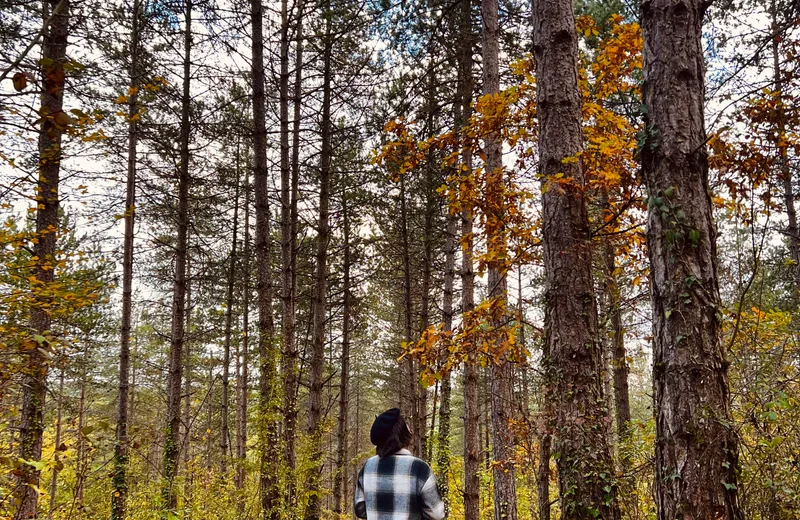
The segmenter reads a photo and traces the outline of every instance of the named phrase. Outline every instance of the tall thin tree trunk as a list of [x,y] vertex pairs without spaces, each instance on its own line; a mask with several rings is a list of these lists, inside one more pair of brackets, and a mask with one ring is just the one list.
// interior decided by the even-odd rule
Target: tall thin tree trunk
[[327,309],[328,244],[330,239],[329,211],[330,195],[331,167],[333,150],[331,136],[332,132],[331,109],[332,83],[332,50],[334,43],[331,32],[332,28],[330,0],[326,0],[323,15],[325,19],[325,29],[323,55],[323,93],[321,130],[320,184],[318,230],[313,311],[313,339],[312,356],[310,369],[309,414],[307,434],[311,440],[312,465],[308,481],[309,502],[305,514],[305,520],[319,520],[321,516],[321,475],[324,463],[322,445],[322,425],[325,355],[325,328]]
[[[465,361],[463,389],[464,395],[464,520],[478,520],[480,516],[479,447],[479,404],[477,363],[476,354],[472,353]],[[461,115],[465,123],[472,113],[473,24],[472,19],[472,0],[461,0],[459,66],[459,91],[458,96],[461,103]],[[462,241],[461,270],[462,293],[461,300],[462,313],[467,314],[474,311],[473,223],[473,213],[468,209],[461,211],[461,237]],[[472,160],[470,148],[465,146],[462,153],[462,178],[467,179],[472,173]]]
[[[515,469],[512,460],[514,441],[510,425],[514,404],[513,384],[514,366],[506,353],[497,363],[491,365],[491,398],[492,448],[494,487],[494,500],[495,520],[514,520],[518,517],[516,499]],[[485,138],[486,170],[486,199],[490,209],[486,219],[487,242],[495,255],[488,263],[488,297],[498,302],[501,315],[495,315],[493,325],[499,338],[503,333],[507,301],[507,279],[505,226],[504,221],[504,174],[502,162],[502,142],[498,134],[491,134]],[[500,32],[498,18],[499,6],[497,0],[482,0],[481,8],[483,24],[483,91],[486,96],[499,93],[500,87],[499,64],[499,40]]]
[[[291,204],[291,183],[292,165],[290,161],[289,80],[290,14],[288,0],[281,0],[280,62],[279,89],[281,197],[281,291],[282,311],[281,328],[283,344],[282,353],[282,368],[284,383],[283,405],[284,423],[284,456],[286,468],[286,496],[287,504],[294,504],[294,470],[296,466],[295,444],[297,415],[296,392],[299,374],[297,345],[295,339],[295,304],[293,286],[293,266]],[[301,38],[301,21],[298,17],[298,37]]]
[[659,519],[691,518],[742,519],[736,489],[738,454],[736,436],[731,423],[728,366],[720,336],[721,306],[717,274],[716,232],[709,192],[704,113],[705,70],[702,37],[702,22],[707,4],[700,0],[647,0],[642,3],[644,47],[644,96],[647,139],[642,149],[643,172],[649,196],[648,241],[651,275],[654,358],[654,392],[656,423],[655,493]]
[[274,326],[272,314],[272,282],[270,272],[271,254],[269,197],[268,190],[266,113],[264,66],[263,7],[261,0],[251,0],[252,46],[252,71],[254,143],[254,184],[256,217],[255,250],[257,261],[257,286],[259,343],[258,341],[260,382],[259,393],[259,445],[260,457],[259,480],[261,514],[262,520],[278,520],[280,516],[280,498],[278,484],[279,446],[273,401],[276,391],[276,354],[274,344]]
[[111,495],[111,520],[125,520],[127,508],[128,418],[130,357],[130,346],[132,307],[133,257],[134,245],[136,169],[136,158],[138,138],[138,89],[139,82],[138,60],[140,36],[139,21],[139,0],[134,0],[132,14],[129,84],[131,93],[128,102],[128,135],[126,197],[124,220],[122,306],[117,405],[117,418],[112,483],[114,491]]
[[177,505],[177,494],[174,488],[174,480],[177,473],[181,422],[180,408],[182,389],[183,349],[185,338],[185,321],[186,271],[189,216],[189,188],[190,182],[189,165],[190,157],[189,142],[190,138],[191,62],[192,32],[192,0],[187,0],[185,7],[185,20],[183,70],[183,88],[181,106],[180,149],[180,165],[179,163],[177,230],[172,310],[172,322],[167,389],[167,422],[165,438],[162,498],[163,502],[162,518],[167,518],[171,511],[174,515]]
[[77,519],[81,520],[84,509],[84,490],[88,467],[86,443],[86,439],[83,430],[86,424],[86,399],[88,364],[88,344],[85,344],[83,352],[80,391],[78,407],[78,419],[77,423],[78,439],[78,443],[76,451],[76,469],[75,484],[73,490],[73,499],[74,506],[77,510]]
[[345,512],[346,483],[348,452],[348,419],[350,364],[351,311],[351,237],[350,210],[348,202],[349,179],[345,173],[342,191],[343,253],[343,295],[341,365],[339,388],[339,394],[337,432],[337,450],[334,489],[334,513],[341,514]]
[[[546,341],[551,364],[548,398],[554,415],[555,450],[564,520],[584,518],[595,513],[606,519],[619,519],[613,464],[605,428],[595,426],[606,422],[607,410],[603,396],[601,365],[601,346],[598,335],[598,319],[592,279],[591,240],[586,202],[583,189],[585,180],[580,161],[566,161],[576,157],[582,149],[581,106],[577,72],[578,42],[572,3],[568,0],[533,0],[534,48],[537,78],[537,109],[540,125],[540,170],[543,188],[543,234],[546,281]],[[560,172],[567,181],[554,186],[550,179]]]
[[184,474],[184,499],[183,516],[184,520],[190,520],[192,511],[193,472],[190,466],[191,434],[191,411],[192,389],[192,354],[191,350],[192,336],[192,312],[193,308],[192,299],[191,264],[190,257],[187,261],[186,314],[186,339],[184,345],[184,369],[182,422],[183,430],[181,445],[182,463]]
[[773,63],[773,74],[774,90],[778,93],[777,116],[776,120],[777,132],[778,165],[783,188],[784,202],[787,219],[786,235],[789,248],[790,257],[794,262],[792,269],[794,276],[796,295],[800,300],[800,230],[798,226],[797,214],[795,206],[793,182],[788,155],[788,145],[786,141],[786,125],[785,108],[783,98],[783,90],[784,86],[780,61],[780,39],[776,0],[772,0],[770,10],[772,30],[772,42],[771,46]]
[[[399,200],[401,213],[400,229],[402,248],[403,296],[403,319],[404,341],[409,345],[413,338],[412,319],[413,315],[411,288],[411,260],[408,218],[406,179],[404,175],[401,175]],[[404,417],[411,418],[411,426],[414,430],[418,430],[417,404],[415,388],[418,383],[415,377],[415,367],[414,360],[408,356],[402,361],[400,383],[401,409]]]
[[[613,395],[617,434],[620,441],[627,439],[629,423],[631,418],[629,394],[628,375],[629,371],[623,331],[620,288],[617,282],[616,267],[616,253],[614,245],[610,239],[606,239],[603,245],[604,283],[607,302],[607,321],[610,328],[613,383],[614,390]],[[603,193],[600,199],[606,212],[610,211],[608,193]],[[623,468],[627,465],[624,456],[620,461]]]
[[246,475],[245,466],[247,455],[247,419],[248,397],[249,361],[249,334],[250,276],[250,193],[249,170],[246,170],[245,177],[244,228],[243,265],[242,330],[242,336],[240,358],[240,368],[237,380],[237,408],[236,431],[236,449],[237,465],[234,484],[239,493],[237,497],[237,512],[241,518],[245,511],[246,497],[243,493]]
[[62,431],[63,391],[64,393],[64,370],[62,367],[59,373],[59,384],[57,404],[56,427],[54,442],[54,456],[55,464],[52,471],[49,493],[50,495],[49,500],[48,519],[51,519],[56,506],[58,475],[60,470],[59,465],[64,465],[60,463],[59,449],[61,445]]
[[227,470],[227,460],[230,452],[229,443],[230,438],[229,425],[229,378],[231,343],[233,328],[233,313],[236,270],[239,215],[240,175],[239,169],[240,153],[239,143],[237,141],[236,162],[236,181],[234,201],[233,232],[230,254],[230,260],[227,284],[225,334],[222,364],[222,390],[220,443],[221,455],[220,469],[222,478],[226,478]]
[[[53,349],[49,339],[51,319],[48,309],[50,302],[48,287],[55,281],[56,247],[58,220],[60,166],[62,157],[61,145],[63,128],[55,123],[55,118],[63,110],[64,67],[69,29],[69,1],[50,0],[49,4],[53,10],[49,30],[45,31],[42,50],[41,73],[43,86],[41,98],[41,113],[46,114],[39,133],[39,175],[36,194],[36,240],[33,253],[37,259],[33,269],[34,283],[32,303],[29,320],[30,337],[26,339],[28,357],[22,383],[23,395],[19,441],[19,457],[24,460],[37,462],[41,459],[49,352]],[[18,500],[13,520],[27,520],[37,517],[40,470],[29,464],[22,464],[18,467],[16,492]],[[37,340],[40,335],[44,340]]]

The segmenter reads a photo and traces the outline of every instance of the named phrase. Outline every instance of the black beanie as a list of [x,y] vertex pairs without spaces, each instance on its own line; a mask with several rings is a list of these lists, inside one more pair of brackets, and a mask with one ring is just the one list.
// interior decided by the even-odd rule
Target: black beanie
[[395,425],[400,417],[400,408],[393,408],[384,412],[375,419],[370,432],[370,439],[373,445],[380,446],[384,443],[391,434]]

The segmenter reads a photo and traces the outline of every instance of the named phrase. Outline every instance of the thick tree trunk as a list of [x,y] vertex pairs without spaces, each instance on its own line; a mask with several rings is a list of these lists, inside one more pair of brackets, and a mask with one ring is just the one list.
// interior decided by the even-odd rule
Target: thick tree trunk
[[225,333],[222,364],[222,390],[220,443],[221,453],[220,466],[221,476],[224,480],[227,475],[227,463],[230,450],[229,443],[230,438],[229,423],[229,415],[230,357],[233,326],[234,291],[235,287],[239,214],[240,176],[239,168],[240,150],[237,142],[235,194],[234,199],[233,232],[230,254],[227,285]]
[[117,418],[112,483],[114,491],[111,495],[111,520],[124,520],[126,516],[127,503],[128,421],[130,356],[130,345],[132,310],[133,259],[135,222],[135,201],[138,131],[138,88],[139,84],[138,61],[140,38],[140,29],[139,0],[134,0],[132,12],[132,28],[131,32],[129,81],[131,94],[128,103],[128,135],[126,197],[124,217],[122,304],[118,386]]
[[237,465],[234,484],[239,493],[237,497],[237,511],[240,517],[244,514],[246,497],[243,493],[246,475],[245,466],[247,455],[247,421],[248,399],[249,365],[249,333],[250,277],[250,192],[249,171],[245,172],[244,230],[243,262],[242,331],[241,349],[239,359],[240,367],[237,376],[237,404],[236,427],[236,449]]
[[[47,288],[55,281],[54,267],[56,263],[56,232],[58,221],[60,164],[62,157],[61,142],[64,128],[56,123],[56,116],[63,111],[64,67],[69,27],[69,1],[50,0],[49,4],[53,10],[49,28],[45,33],[42,49],[43,57],[50,61],[40,66],[43,83],[41,99],[42,112],[47,114],[40,130],[38,146],[39,156],[39,176],[37,185],[36,234],[37,241],[34,247],[34,256],[38,259],[33,269],[35,287],[29,320],[30,338],[25,339],[28,344],[26,368],[23,372],[21,421],[19,435],[19,457],[27,461],[40,461],[42,452],[43,418],[46,395],[48,364],[48,355],[52,348],[49,337],[51,318],[47,309],[50,305]],[[37,517],[38,493],[40,471],[31,465],[22,463],[18,468],[16,493],[18,501],[13,520],[27,520]],[[34,336],[44,337],[44,341],[37,341]]]
[[341,514],[346,511],[345,505],[348,446],[348,416],[350,365],[351,310],[352,305],[351,286],[351,240],[350,209],[348,205],[348,194],[349,184],[346,177],[342,193],[343,247],[343,295],[344,301],[342,315],[342,331],[341,372],[339,386],[339,394],[337,432],[337,451],[334,488],[334,513]]
[[325,357],[325,348],[326,344],[325,329],[327,310],[328,243],[330,239],[330,229],[329,216],[332,146],[331,98],[332,94],[332,49],[334,42],[331,31],[331,23],[330,0],[325,3],[325,28],[323,56],[323,96],[321,120],[320,190],[313,312],[313,343],[310,369],[309,412],[307,433],[311,441],[312,466],[309,474],[308,487],[309,502],[305,514],[305,520],[319,520],[321,516],[321,476],[324,462],[322,446],[322,425]]
[[261,0],[251,0],[252,46],[252,71],[254,143],[254,183],[256,222],[255,241],[255,253],[257,260],[258,339],[260,384],[259,391],[259,448],[260,454],[259,485],[262,520],[278,520],[280,516],[280,498],[278,485],[279,443],[273,408],[273,401],[276,391],[276,354],[274,344],[274,326],[272,314],[272,283],[270,269],[271,258],[270,213],[268,188],[266,111],[263,54],[264,48],[263,25],[263,8]]
[[172,320],[167,387],[167,406],[162,493],[163,504],[162,517],[167,518],[170,512],[175,513],[177,506],[177,494],[174,488],[174,480],[177,473],[181,422],[180,408],[182,391],[183,350],[185,338],[186,296],[186,273],[189,214],[189,187],[190,183],[189,164],[190,158],[189,141],[190,137],[191,63],[192,31],[192,2],[186,2],[185,20],[183,72],[183,86],[181,106],[180,147],[180,161],[178,175],[178,211],[176,216],[177,228],[174,281],[173,285]]
[[[515,477],[515,469],[513,463],[514,440],[510,425],[514,403],[513,382],[514,366],[505,354],[499,361],[491,366],[491,417],[493,442],[492,447],[492,461],[494,484],[494,514],[496,520],[515,520],[518,516]],[[496,258],[487,262],[489,298],[498,302],[503,310],[507,305],[507,279],[505,226],[503,221],[504,207],[504,173],[502,163],[502,142],[499,135],[491,134],[485,138],[484,150],[486,155],[486,199],[491,211],[486,218],[487,241]],[[482,0],[481,9],[483,24],[483,93],[489,95],[500,93],[499,63],[499,40],[500,32],[498,18],[499,6],[497,0]],[[498,335],[502,333],[505,316],[496,316],[493,325]]]
[[659,519],[741,519],[737,498],[737,440],[731,424],[727,370],[728,366],[720,339],[720,300],[717,275],[716,234],[709,191],[704,116],[704,67],[702,39],[702,22],[706,4],[700,0],[647,0],[642,3],[644,46],[644,100],[646,111],[647,138],[642,150],[643,171],[649,195],[648,243],[651,271],[654,342],[654,388],[656,412],[656,434],[655,491]]
[[[584,175],[577,157],[582,150],[581,105],[577,74],[578,42],[572,5],[569,0],[533,0],[534,48],[537,79],[537,106],[540,134],[540,155],[539,170],[543,180],[543,228],[546,281],[546,339],[552,364],[549,396],[554,417],[555,448],[563,516],[565,520],[599,516],[605,519],[619,519],[613,464],[605,428],[607,411],[603,395],[601,344],[598,337],[598,315],[593,290],[590,231],[584,191]],[[556,184],[551,178],[560,173],[566,181]]]

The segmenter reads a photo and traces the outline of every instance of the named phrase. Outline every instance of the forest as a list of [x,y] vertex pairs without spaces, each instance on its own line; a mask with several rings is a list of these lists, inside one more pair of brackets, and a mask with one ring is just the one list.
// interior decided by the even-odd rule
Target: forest
[[372,421],[387,408],[400,407],[414,437],[410,451],[430,464],[451,520],[789,520],[800,518],[800,237],[796,200],[800,187],[800,3],[783,0],[0,0],[0,520],[309,520],[353,518],[357,472],[375,450],[369,438]]

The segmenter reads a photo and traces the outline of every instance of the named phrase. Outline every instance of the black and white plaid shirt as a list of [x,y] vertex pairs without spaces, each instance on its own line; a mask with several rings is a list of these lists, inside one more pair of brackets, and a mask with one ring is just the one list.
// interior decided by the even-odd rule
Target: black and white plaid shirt
[[359,473],[355,495],[355,513],[358,518],[373,520],[442,520],[445,516],[445,506],[439,494],[434,474],[428,464],[413,456],[408,450],[401,450],[394,454],[382,459],[377,456],[370,457]]

